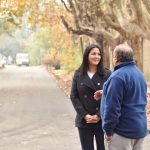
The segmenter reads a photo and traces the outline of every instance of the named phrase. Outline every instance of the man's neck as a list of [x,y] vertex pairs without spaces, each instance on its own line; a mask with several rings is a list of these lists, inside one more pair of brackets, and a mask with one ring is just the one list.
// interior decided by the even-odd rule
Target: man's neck
[[122,62],[119,61],[115,63],[115,66],[117,66],[121,64]]

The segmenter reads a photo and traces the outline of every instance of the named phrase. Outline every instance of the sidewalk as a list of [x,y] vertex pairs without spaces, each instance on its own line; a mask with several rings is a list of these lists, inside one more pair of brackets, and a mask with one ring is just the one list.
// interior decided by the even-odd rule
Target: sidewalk
[[150,148],[150,135],[149,133],[144,142],[143,150],[149,150]]

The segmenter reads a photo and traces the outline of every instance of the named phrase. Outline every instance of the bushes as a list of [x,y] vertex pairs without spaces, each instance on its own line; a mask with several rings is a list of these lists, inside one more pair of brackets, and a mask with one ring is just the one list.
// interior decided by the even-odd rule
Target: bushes
[[51,52],[51,54],[49,54],[45,55],[43,59],[43,63],[49,66],[51,66],[55,68],[56,69],[60,69],[61,68],[60,61],[61,63],[60,56],[56,51],[54,48]]

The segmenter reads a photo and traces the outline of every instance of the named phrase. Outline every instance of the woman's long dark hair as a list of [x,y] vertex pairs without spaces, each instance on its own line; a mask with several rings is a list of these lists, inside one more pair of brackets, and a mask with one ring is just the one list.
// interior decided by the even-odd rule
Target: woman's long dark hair
[[89,65],[89,61],[88,60],[89,54],[93,48],[98,48],[100,52],[101,58],[99,64],[97,66],[97,72],[101,75],[105,75],[104,63],[103,60],[104,62],[103,57],[103,48],[102,50],[101,46],[94,44],[92,44],[87,47],[86,48],[83,55],[83,58],[81,66],[80,65],[79,69],[83,75],[84,74],[87,72]]

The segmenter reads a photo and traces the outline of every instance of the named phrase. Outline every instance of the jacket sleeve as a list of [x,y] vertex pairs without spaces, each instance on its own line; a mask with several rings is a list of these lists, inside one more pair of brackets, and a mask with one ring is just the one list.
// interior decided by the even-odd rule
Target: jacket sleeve
[[107,69],[105,78],[106,82],[107,80],[111,74],[112,72],[111,71]]
[[73,78],[71,91],[70,98],[74,107],[76,111],[80,116],[82,118],[86,117],[84,116],[88,114],[84,107],[83,106],[80,100],[77,87],[77,82],[78,74],[76,70],[74,77]]
[[[111,136],[113,133],[115,128],[119,121],[119,118],[121,114],[121,107],[123,96],[124,91],[123,86],[124,88],[122,81],[120,79],[116,78],[112,78],[109,82],[104,85],[104,92],[102,96],[101,106],[101,110],[102,124],[104,132],[107,136]],[[119,89],[119,90],[116,89],[120,88]]]

